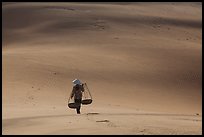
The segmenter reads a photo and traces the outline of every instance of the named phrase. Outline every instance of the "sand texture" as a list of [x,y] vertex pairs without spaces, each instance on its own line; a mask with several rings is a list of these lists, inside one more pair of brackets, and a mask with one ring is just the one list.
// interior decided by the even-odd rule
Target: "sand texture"
[[[19,2],[15,3],[2,3],[2,85],[2,134],[89,134],[158,134],[202,134],[202,28],[202,7],[201,3],[88,3],[24,3]],[[82,106],[80,115],[76,115],[76,110],[67,108],[67,102],[73,85],[71,81],[76,78],[87,83],[93,98],[92,104]]]

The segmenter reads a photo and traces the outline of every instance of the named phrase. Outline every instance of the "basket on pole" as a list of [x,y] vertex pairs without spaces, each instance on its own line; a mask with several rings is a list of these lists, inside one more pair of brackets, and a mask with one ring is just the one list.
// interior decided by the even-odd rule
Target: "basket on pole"
[[[92,101],[92,97],[89,89],[86,83],[83,84],[84,88],[84,92],[82,92],[82,100],[81,104],[83,105],[87,105],[92,103],[93,99]],[[74,102],[74,100],[75,99],[71,98],[71,94],[73,93],[71,93],[69,98],[68,101],[68,107],[73,109],[77,108],[78,104]]]

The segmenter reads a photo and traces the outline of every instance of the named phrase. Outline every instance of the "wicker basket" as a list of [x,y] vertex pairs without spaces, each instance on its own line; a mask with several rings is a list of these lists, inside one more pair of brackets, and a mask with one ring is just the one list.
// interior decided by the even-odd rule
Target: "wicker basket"
[[84,101],[83,99],[81,103],[84,105],[87,105],[92,103],[92,99],[84,99]]
[[68,103],[68,107],[70,108],[74,108],[73,109],[77,108],[77,107],[76,103]]

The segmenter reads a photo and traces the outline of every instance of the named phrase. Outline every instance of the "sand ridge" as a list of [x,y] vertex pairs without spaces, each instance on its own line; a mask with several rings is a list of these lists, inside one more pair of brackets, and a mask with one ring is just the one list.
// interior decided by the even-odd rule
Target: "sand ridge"
[[[103,3],[24,3],[19,2],[15,3],[3,3],[2,8],[2,36],[3,40],[2,45],[2,108],[3,134],[118,134],[201,134],[202,114],[202,86],[201,81],[202,69],[201,64],[202,50],[202,10],[201,3]],[[93,103],[89,106],[82,106],[82,115],[76,115],[75,110],[67,109],[67,103],[72,87],[72,79],[79,78],[82,82],[86,82],[88,85],[93,97]],[[160,125],[156,125],[157,121]]]

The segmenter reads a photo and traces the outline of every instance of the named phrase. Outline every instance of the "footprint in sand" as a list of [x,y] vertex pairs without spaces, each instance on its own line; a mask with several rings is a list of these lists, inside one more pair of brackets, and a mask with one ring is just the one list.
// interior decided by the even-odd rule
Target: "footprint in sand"
[[99,121],[95,121],[98,122],[111,122],[108,120],[97,120]]
[[85,115],[98,115],[100,113],[88,113]]
[[34,98],[32,95],[28,97],[28,99],[33,100]]
[[99,120],[95,122],[108,123],[107,126],[112,127],[117,127],[115,124],[106,119],[102,120]]
[[144,129],[139,132],[145,132],[147,130],[145,129]]

